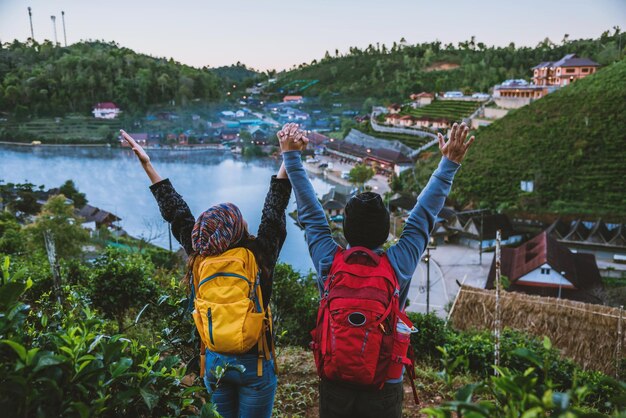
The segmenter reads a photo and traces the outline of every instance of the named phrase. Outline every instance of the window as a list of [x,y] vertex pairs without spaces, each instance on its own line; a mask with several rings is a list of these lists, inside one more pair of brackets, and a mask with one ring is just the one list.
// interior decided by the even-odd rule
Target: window
[[582,71],[582,73],[587,73],[589,72],[589,68],[584,68],[580,71]]
[[568,68],[567,70],[566,68],[566,73],[575,73],[575,69],[573,68]]
[[550,269],[548,268],[541,268],[541,274],[544,275],[549,275],[550,273]]

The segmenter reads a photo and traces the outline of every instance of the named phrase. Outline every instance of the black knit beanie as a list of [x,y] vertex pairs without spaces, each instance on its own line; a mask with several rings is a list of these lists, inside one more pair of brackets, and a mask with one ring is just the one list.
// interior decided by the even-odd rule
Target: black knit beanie
[[390,218],[389,213],[386,208],[380,195],[372,192],[364,192],[353,197],[346,203],[343,225],[345,238],[352,247],[357,246],[362,246],[371,249],[375,249],[385,243],[388,237],[390,228]]

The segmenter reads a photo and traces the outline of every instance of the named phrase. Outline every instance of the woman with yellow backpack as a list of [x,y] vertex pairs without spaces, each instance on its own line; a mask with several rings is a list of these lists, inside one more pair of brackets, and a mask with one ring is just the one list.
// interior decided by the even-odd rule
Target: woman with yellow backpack
[[[261,223],[256,237],[249,234],[247,224],[237,206],[231,203],[224,203],[211,207],[195,220],[188,206],[169,181],[161,178],[152,165],[146,151],[122,130],[121,135],[131,146],[152,183],[150,187],[164,219],[171,224],[172,234],[182,246],[189,257],[186,279],[189,284],[194,305],[193,318],[201,338],[201,373],[218,412],[224,417],[266,418],[271,416],[276,388],[276,368],[273,352],[272,325],[269,301],[271,296],[273,272],[281,248],[286,237],[285,211],[291,194],[291,187],[283,164],[276,176],[272,176],[262,213]],[[218,366],[226,370],[218,382],[213,372]]]

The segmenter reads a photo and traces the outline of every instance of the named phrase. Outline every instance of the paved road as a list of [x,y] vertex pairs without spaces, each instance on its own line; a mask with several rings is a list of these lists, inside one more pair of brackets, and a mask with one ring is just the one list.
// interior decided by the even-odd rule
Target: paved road
[[[478,250],[459,245],[445,244],[431,251],[430,272],[430,310],[443,318],[447,315],[446,306],[453,301],[457,294],[459,289],[458,283],[463,283],[471,286],[483,288],[486,282],[488,273],[493,259],[493,253],[483,253],[482,264],[479,264],[479,255]],[[407,311],[426,313],[426,292],[427,270],[426,263],[422,260],[415,272],[409,290],[409,298],[410,302]]]

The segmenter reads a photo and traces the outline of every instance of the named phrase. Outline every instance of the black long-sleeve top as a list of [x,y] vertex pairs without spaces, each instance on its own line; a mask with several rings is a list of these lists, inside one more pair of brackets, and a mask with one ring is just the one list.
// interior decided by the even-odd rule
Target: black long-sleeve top
[[[279,179],[272,175],[269,191],[266,196],[263,208],[261,221],[256,238],[252,238],[241,244],[251,250],[255,256],[260,272],[260,284],[262,292],[264,305],[267,306],[271,297],[273,272],[281,249],[286,237],[286,222],[285,211],[288,204],[291,192],[291,185],[288,179]],[[195,223],[195,219],[183,198],[174,188],[168,178],[149,186],[158,204],[162,216],[171,226],[172,235],[181,245],[189,256],[193,251],[191,234]]]

